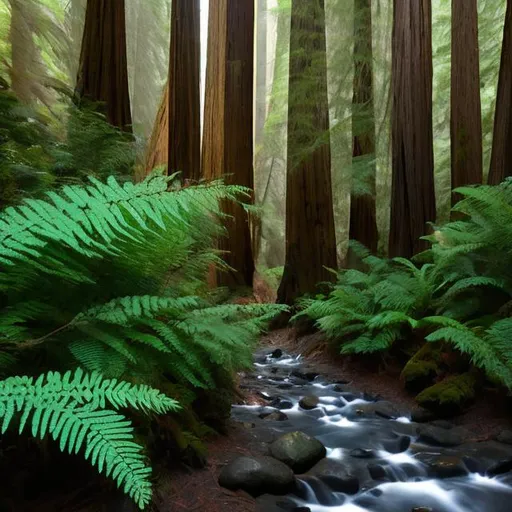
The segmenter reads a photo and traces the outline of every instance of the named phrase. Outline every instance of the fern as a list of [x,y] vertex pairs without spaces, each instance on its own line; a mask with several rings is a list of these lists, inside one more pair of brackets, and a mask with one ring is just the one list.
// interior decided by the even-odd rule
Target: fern
[[85,374],[79,369],[73,374],[69,371],[62,375],[56,371],[41,375],[36,379],[29,377],[12,377],[0,382],[0,406],[1,432],[5,433],[15,417],[19,419],[19,434],[29,423],[32,436],[42,439],[48,434],[59,443],[60,450],[76,454],[84,447],[84,457],[102,473],[111,478],[143,509],[151,500],[150,468],[146,466],[142,447],[134,443],[132,423],[115,411],[121,408],[130,408],[147,413],[154,412],[159,414],[180,409],[178,403],[155,390],[146,386],[136,386],[127,382],[104,379],[98,374]]

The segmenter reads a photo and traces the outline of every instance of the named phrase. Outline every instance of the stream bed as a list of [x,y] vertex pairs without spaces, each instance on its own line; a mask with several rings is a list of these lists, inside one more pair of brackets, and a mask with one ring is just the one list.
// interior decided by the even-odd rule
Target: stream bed
[[410,413],[393,404],[355,391],[348,382],[330,382],[308,369],[300,357],[262,349],[255,354],[255,372],[244,377],[243,386],[258,394],[268,405],[233,405],[232,418],[255,428],[271,430],[278,436],[291,432],[300,431],[320,441],[326,447],[326,457],[305,473],[296,475],[294,490],[285,496],[264,495],[257,498],[261,512],[293,511],[310,512],[510,512],[512,508],[512,445],[495,441],[471,442],[471,432],[446,422],[417,423],[411,422]]

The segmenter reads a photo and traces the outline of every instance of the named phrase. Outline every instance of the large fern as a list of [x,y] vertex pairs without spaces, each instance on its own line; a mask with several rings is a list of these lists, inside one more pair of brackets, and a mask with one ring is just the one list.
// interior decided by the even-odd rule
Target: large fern
[[101,472],[110,477],[143,509],[151,500],[151,483],[149,479],[151,468],[147,466],[142,447],[134,442],[132,423],[116,410],[130,408],[146,412],[164,413],[178,410],[179,404],[156,390],[143,385],[134,385],[127,382],[105,379],[99,374],[85,374],[79,369],[73,374],[69,371],[62,375],[56,371],[43,374],[36,379],[29,377],[12,377],[0,382],[0,407],[1,433],[5,432],[14,419],[18,419],[18,430],[20,434],[30,425],[31,436],[42,439],[48,434],[59,443],[60,450],[75,454],[84,449],[84,457]]

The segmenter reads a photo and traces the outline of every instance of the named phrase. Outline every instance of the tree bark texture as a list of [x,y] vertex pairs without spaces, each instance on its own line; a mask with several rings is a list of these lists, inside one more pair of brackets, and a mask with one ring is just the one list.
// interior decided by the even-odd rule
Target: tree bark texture
[[113,125],[125,131],[131,131],[131,117],[127,70],[126,30],[125,25],[125,0],[88,0],[87,5],[76,90],[77,99],[85,98],[92,102],[102,104],[108,121]]
[[164,92],[155,120],[152,133],[147,147],[145,162],[145,175],[149,174],[153,169],[159,166],[168,164],[169,150],[169,86],[165,85]]
[[336,246],[331,183],[331,160],[329,128],[324,0],[292,0],[290,43],[290,69],[288,115],[288,142],[286,216],[286,259],[284,273],[278,292],[278,303],[291,304],[301,295],[315,292],[319,283],[332,280],[332,275],[325,267],[336,268]]
[[[451,167],[452,189],[467,185],[482,183],[483,162],[482,147],[482,130],[479,61],[477,0],[452,0],[451,82]],[[459,194],[452,194],[452,205],[460,199]]]
[[171,39],[169,69],[168,150],[168,165],[169,173],[180,171],[182,180],[198,181],[200,177],[200,46],[200,5],[199,0],[173,0],[171,19]]
[[[360,242],[373,253],[377,252],[378,236],[376,217],[375,182],[376,176],[375,149],[375,120],[373,86],[372,18],[371,5],[371,0],[354,0],[354,70],[352,128],[353,140],[353,172],[357,173],[358,169],[363,170],[364,176],[353,175],[353,183],[362,182],[363,191],[358,192],[358,187],[353,186],[351,197],[349,238]],[[350,266],[352,257],[350,249],[346,260]]]
[[488,179],[488,184],[495,185],[500,183],[507,177],[512,176],[512,0],[507,0],[507,6],[502,49],[494,125],[493,142],[490,169]]
[[392,124],[392,186],[389,255],[394,256],[410,257],[428,247],[427,243],[419,238],[427,233],[427,223],[435,220],[436,213],[434,179],[432,111],[432,23],[431,0],[418,0],[412,1],[394,0],[394,18],[392,52],[392,79],[393,101]]
[[[253,188],[253,124],[254,34],[254,0],[210,0],[208,52],[202,158],[202,176],[208,180],[224,178],[226,183]],[[242,206],[230,202],[223,205],[224,211],[231,217],[226,219],[227,236],[219,240],[219,248],[225,252],[224,260],[234,271],[218,272],[213,284],[232,287],[253,285],[254,265],[248,216]]]

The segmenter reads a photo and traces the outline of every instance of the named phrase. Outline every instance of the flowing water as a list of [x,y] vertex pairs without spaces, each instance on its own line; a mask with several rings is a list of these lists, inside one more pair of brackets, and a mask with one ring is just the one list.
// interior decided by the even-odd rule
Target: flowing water
[[[270,405],[233,406],[232,416],[236,421],[253,423],[256,427],[271,428],[278,434],[299,430],[321,441],[327,449],[327,458],[339,462],[348,473],[356,477],[359,483],[359,491],[350,495],[332,488],[329,482],[312,472],[299,476],[296,492],[286,497],[300,507],[308,507],[313,512],[410,512],[416,510],[438,512],[511,512],[512,506],[512,446],[491,441],[480,443],[469,443],[447,448],[419,442],[418,424],[412,423],[405,411],[403,416],[387,419],[376,414],[372,407],[376,403],[375,399],[353,391],[344,383],[329,383],[320,376],[304,378],[304,364],[300,358],[284,354],[278,358],[272,358],[266,350],[255,355],[255,374],[246,378],[246,386],[257,391]],[[318,396],[319,404],[311,410],[303,410],[298,403],[305,396]],[[284,421],[262,420],[260,415],[279,410],[289,418]],[[500,463],[503,469],[489,472],[495,476],[487,476],[491,467]]]

